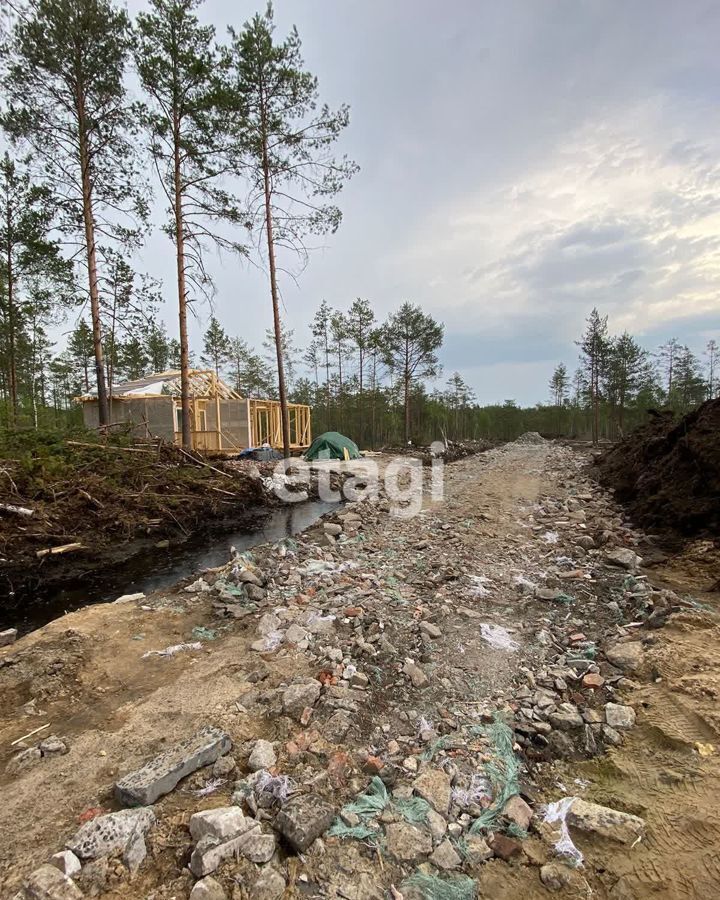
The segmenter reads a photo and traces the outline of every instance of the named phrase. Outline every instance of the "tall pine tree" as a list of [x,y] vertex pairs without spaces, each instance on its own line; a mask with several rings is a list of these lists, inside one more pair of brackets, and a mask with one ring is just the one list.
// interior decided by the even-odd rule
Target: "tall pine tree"
[[112,235],[126,241],[147,211],[145,191],[138,184],[136,143],[134,136],[136,117],[125,94],[124,75],[130,47],[130,25],[127,13],[108,0],[30,0],[24,14],[17,19],[10,43],[10,58],[3,84],[10,104],[2,123],[13,140],[23,140],[32,147],[36,163],[60,198],[65,228],[75,234],[85,256],[89,292],[100,425],[109,423],[99,295],[98,247],[99,235]]
[[251,227],[264,236],[267,252],[284,450],[285,456],[290,455],[290,435],[283,351],[277,252],[285,248],[305,258],[307,254],[306,235],[334,232],[341,222],[341,210],[326,201],[341,190],[344,181],[356,171],[356,166],[345,158],[334,159],[331,152],[332,146],[349,121],[348,108],[343,106],[336,112],[318,104],[318,80],[304,68],[300,39],[296,29],[282,42],[275,41],[272,7],[269,3],[265,15],[257,15],[238,33],[230,30],[232,40],[230,88],[237,102],[236,121],[237,149],[242,161],[239,171],[250,180],[249,214]]

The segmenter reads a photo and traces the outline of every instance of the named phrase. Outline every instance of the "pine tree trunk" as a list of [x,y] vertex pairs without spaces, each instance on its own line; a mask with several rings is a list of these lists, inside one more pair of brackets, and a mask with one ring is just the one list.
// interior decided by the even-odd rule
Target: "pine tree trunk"
[[277,357],[278,377],[278,386],[281,411],[283,454],[285,458],[290,458],[290,440],[289,419],[285,379],[282,340],[282,331],[279,310],[272,217],[269,165],[267,154],[267,145],[264,139],[263,146],[263,168],[265,203],[266,228],[273,314],[274,331]]
[[179,123],[175,117],[174,128],[174,178],[173,182],[174,198],[175,233],[178,298],[180,357],[181,383],[181,437],[182,447],[187,450],[192,450],[192,438],[189,373],[189,353],[187,323],[187,295],[185,270],[184,223],[182,209],[182,195]]
[[409,359],[409,351],[408,340],[406,336],[405,362],[404,373],[404,428],[405,444],[407,445],[410,439],[410,409],[409,400],[410,382]]
[[103,355],[97,264],[95,237],[95,223],[92,205],[92,195],[90,162],[86,131],[84,98],[81,92],[78,98],[79,148],[83,203],[83,215],[86,244],[94,354],[98,399],[98,419],[101,426],[109,425],[109,415]]
[[15,344],[15,319],[14,284],[12,258],[11,217],[10,207],[8,202],[7,215],[7,300],[8,342],[8,367],[11,425],[16,425],[18,400],[17,395],[17,374]]

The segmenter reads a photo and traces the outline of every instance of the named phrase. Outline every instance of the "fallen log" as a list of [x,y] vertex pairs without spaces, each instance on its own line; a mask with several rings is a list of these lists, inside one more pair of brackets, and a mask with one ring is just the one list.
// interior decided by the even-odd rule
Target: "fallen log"
[[42,558],[48,556],[53,556],[75,551],[85,549],[85,545],[78,542],[68,544],[46,549],[38,550],[36,553],[37,558]]
[[34,516],[35,510],[28,508],[11,504],[0,503],[0,512],[4,512],[9,514],[27,517]]
[[117,446],[108,444],[96,444],[96,443],[67,440],[66,444],[73,446],[116,452],[121,452],[147,454],[153,454],[153,451],[138,448]]

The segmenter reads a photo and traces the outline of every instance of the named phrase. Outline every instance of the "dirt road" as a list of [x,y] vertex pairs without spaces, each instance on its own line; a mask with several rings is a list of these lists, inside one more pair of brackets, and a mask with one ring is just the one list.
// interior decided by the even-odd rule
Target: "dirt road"
[[[263,866],[243,857],[225,862],[214,874],[229,896],[383,898],[393,887],[405,897],[546,897],[553,888],[559,896],[705,898],[720,894],[716,802],[720,632],[714,608],[718,595],[696,593],[708,581],[701,567],[695,567],[696,586],[679,560],[644,571],[633,557],[658,555],[586,473],[585,456],[545,442],[513,444],[445,467],[445,500],[430,502],[413,519],[392,518],[386,500],[348,506],[300,539],[261,548],[186,589],[74,612],[0,651],[0,789],[0,878],[9,897],[29,873],[62,847],[92,809],[114,810],[113,782],[205,724],[218,726],[233,738],[232,763],[200,770],[155,804],[158,823],[147,836],[148,856],[132,877],[120,861],[89,862],[75,881],[86,895],[106,897],[188,897],[195,881],[187,866],[193,844],[187,821],[200,809],[226,806],[254,788],[247,761],[259,738],[273,742],[272,777],[288,776],[290,796],[316,795],[342,811],[333,831],[296,856],[283,839]],[[556,834],[543,824],[543,804],[576,795],[646,821],[641,841],[624,843],[588,827],[570,830],[586,861],[577,869],[555,859]],[[362,794],[377,774],[389,795],[372,816],[359,815],[346,805]],[[521,770],[515,779],[490,724],[497,715],[512,728],[513,758]],[[273,835],[279,799],[255,812],[265,832]],[[49,735],[58,735],[68,752],[40,754],[34,748]],[[529,825],[503,797],[521,794],[533,815]],[[294,711],[287,698],[309,686],[307,706]],[[202,645],[166,656],[144,654],[188,642]],[[11,747],[18,737],[45,726],[37,735]],[[412,816],[402,800],[421,799]],[[501,773],[486,783],[489,762]]]

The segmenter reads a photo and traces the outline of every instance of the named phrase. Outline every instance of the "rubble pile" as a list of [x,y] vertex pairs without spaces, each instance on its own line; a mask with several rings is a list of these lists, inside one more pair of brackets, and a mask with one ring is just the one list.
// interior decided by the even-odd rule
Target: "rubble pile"
[[[538,883],[553,891],[586,885],[593,872],[581,864],[588,834],[632,846],[646,827],[639,816],[593,803],[557,786],[552,767],[595,756],[624,741],[638,714],[626,694],[649,673],[653,627],[688,602],[670,591],[655,589],[641,572],[640,535],[626,523],[619,507],[584,471],[584,457],[532,435],[445,470],[445,503],[427,504],[413,519],[390,517],[390,499],[349,503],[298,538],[256,548],[187,585],[180,596],[186,604],[206,603],[214,616],[203,635],[190,634],[183,653],[220,652],[222,631],[233,628],[247,635],[248,657],[236,659],[237,698],[232,713],[240,724],[255,723],[251,741],[211,726],[116,781],[115,796],[124,809],[93,818],[27,881],[18,898],[100,896],[119,880],[141,877],[148,856],[164,860],[142,893],[149,898],[279,898],[290,885],[307,897],[370,898],[473,897],[487,861],[536,866]],[[498,495],[498,507],[476,508],[470,485],[490,471],[500,480],[518,471],[553,487],[538,499],[519,491],[512,501]],[[195,804],[180,821],[164,811],[165,796],[182,791],[181,778],[194,787]],[[487,552],[476,554],[480,535]]]

